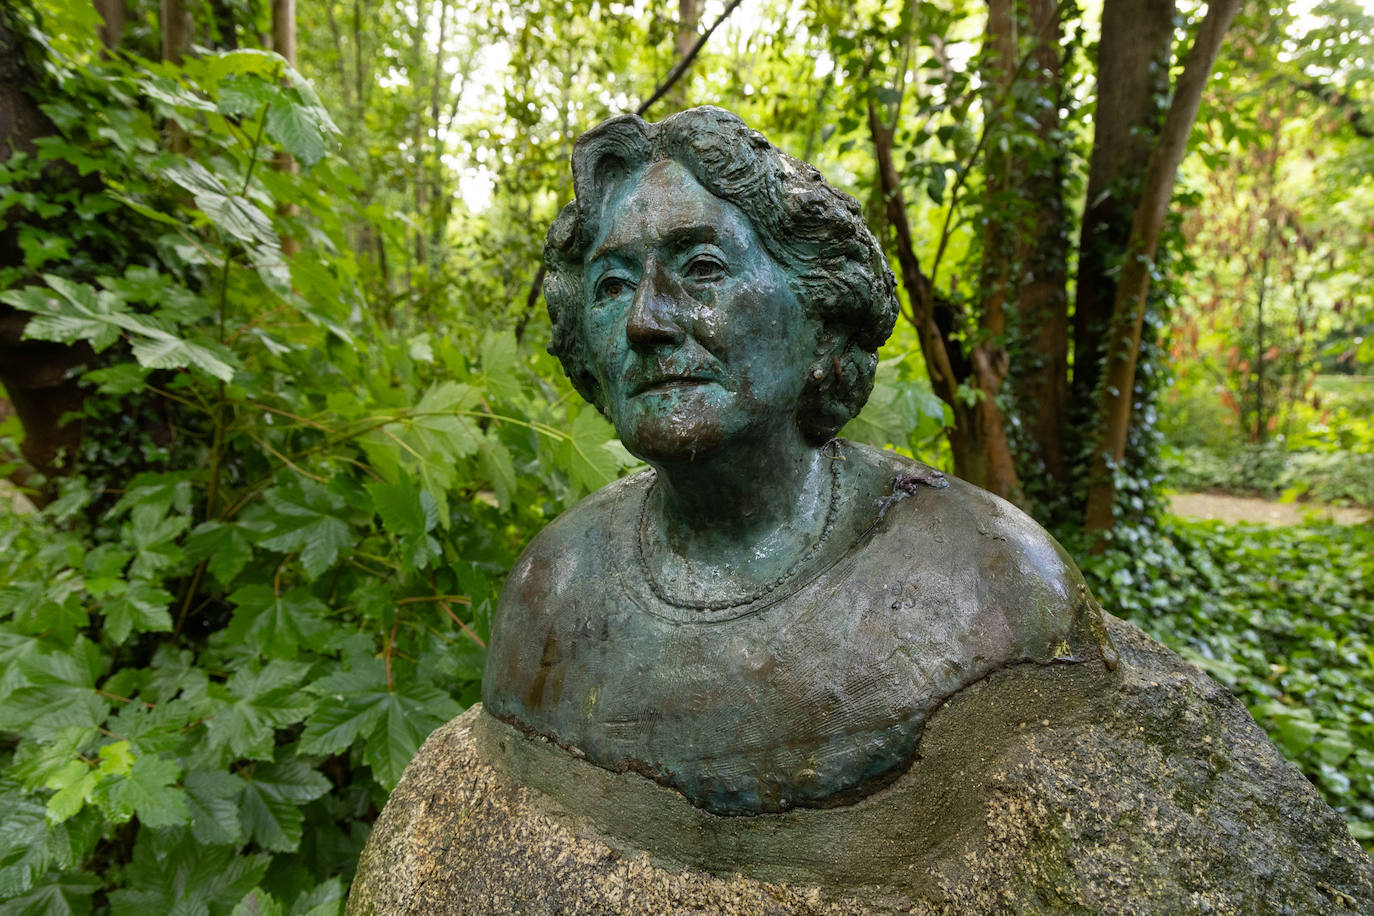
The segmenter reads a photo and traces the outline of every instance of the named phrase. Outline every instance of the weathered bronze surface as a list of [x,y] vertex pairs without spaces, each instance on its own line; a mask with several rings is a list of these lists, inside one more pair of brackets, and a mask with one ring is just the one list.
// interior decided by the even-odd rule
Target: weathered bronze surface
[[576,196],[549,233],[547,298],[554,324],[553,348],[579,390],[611,418],[626,446],[652,469],[603,489],[560,517],[531,543],[507,580],[494,624],[482,694],[486,711],[610,770],[635,770],[681,792],[693,804],[719,815],[841,805],[885,785],[909,765],[926,718],[945,698],[1002,667],[1023,662],[1062,664],[1103,655],[1100,618],[1076,568],[1050,536],[1011,504],[907,459],[831,438],[861,407],[872,387],[877,348],[890,332],[897,311],[892,275],[856,204],[724,110],[689,110],[652,126],[635,117],[614,118],[579,139],[573,159]]

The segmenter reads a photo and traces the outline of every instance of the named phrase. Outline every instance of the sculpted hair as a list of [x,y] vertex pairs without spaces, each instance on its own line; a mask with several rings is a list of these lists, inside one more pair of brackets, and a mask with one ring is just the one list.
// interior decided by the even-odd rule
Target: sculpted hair
[[689,109],[652,125],[631,114],[603,122],[577,140],[572,159],[575,200],[564,209],[548,232],[544,255],[548,270],[544,289],[553,328],[550,352],[559,358],[576,389],[595,406],[603,406],[602,392],[591,366],[580,324],[585,305],[582,275],[584,259],[600,228],[601,203],[613,188],[653,161],[671,159],[685,167],[708,192],[738,207],[747,216],[770,255],[789,273],[792,288],[810,317],[822,323],[820,342],[810,366],[797,422],[803,434],[815,444],[827,441],[862,408],[872,389],[877,362],[876,351],[891,333],[897,313],[894,277],[855,200],[829,186],[815,168],[782,153],[733,114],[713,107]]

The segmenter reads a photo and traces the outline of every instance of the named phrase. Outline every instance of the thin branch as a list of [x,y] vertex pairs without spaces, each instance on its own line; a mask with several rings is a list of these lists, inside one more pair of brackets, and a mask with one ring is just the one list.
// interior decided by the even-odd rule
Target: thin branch
[[711,26],[705,30],[694,45],[677,63],[650,97],[637,108],[635,113],[641,117],[656,102],[663,97],[686,72],[705,45],[714,31],[727,19],[743,0],[732,0]]

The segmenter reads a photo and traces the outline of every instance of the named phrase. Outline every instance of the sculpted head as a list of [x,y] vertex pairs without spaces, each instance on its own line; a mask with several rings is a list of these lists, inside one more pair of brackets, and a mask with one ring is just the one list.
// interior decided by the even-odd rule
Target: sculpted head
[[[828,441],[862,406],[872,389],[877,349],[890,334],[897,312],[893,276],[854,200],[830,187],[814,168],[784,154],[730,112],[697,107],[652,125],[633,115],[613,118],[580,137],[572,161],[576,196],[551,227],[544,252],[548,270],[545,291],[553,326],[551,347],[580,393],[599,408],[607,408],[633,452],[637,414],[628,401],[652,400],[654,413],[673,416],[679,430],[704,414],[723,415],[724,435],[774,408],[788,411],[803,437],[814,445]],[[709,402],[707,378],[738,388],[734,401]],[[637,397],[656,380],[682,383],[657,387],[651,400]],[[701,429],[691,434],[706,443],[722,430]]]

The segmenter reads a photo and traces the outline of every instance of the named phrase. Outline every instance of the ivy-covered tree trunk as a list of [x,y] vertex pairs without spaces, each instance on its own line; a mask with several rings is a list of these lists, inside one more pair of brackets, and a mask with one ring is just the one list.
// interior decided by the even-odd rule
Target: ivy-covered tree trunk
[[1118,272],[1125,255],[1133,215],[1140,198],[1141,184],[1162,125],[1169,84],[1174,12],[1174,3],[1157,0],[1111,0],[1104,5],[1101,37],[1097,57],[1097,102],[1084,212],[1080,229],[1078,272],[1073,320],[1074,366],[1066,428],[1072,455],[1079,460],[1090,452],[1104,352],[1104,341],[1116,293]]
[[1056,0],[1031,0],[1014,12],[1010,3],[989,22],[999,21],[1008,38],[995,37],[997,88],[1002,102],[997,113],[997,128],[1008,142],[990,142],[988,208],[998,216],[988,220],[984,236],[983,277],[1000,283],[1007,300],[1008,393],[1021,423],[1016,455],[1027,498],[1036,505],[1054,504],[1066,479],[1063,442],[1067,389],[1068,358],[1066,281],[1068,249],[1064,198],[1065,148],[1059,137],[1064,90],[1060,51],[1060,9]]
[[[1136,208],[1108,329],[1105,373],[1099,396],[1099,413],[1084,521],[1087,530],[1105,535],[1113,526],[1116,490],[1113,469],[1124,456],[1134,396],[1135,375],[1153,263],[1177,173],[1200,103],[1202,93],[1226,32],[1239,9],[1240,0],[1212,0],[1187,57],[1146,174],[1139,204]],[[1105,537],[1098,540],[1099,547],[1105,546]]]

